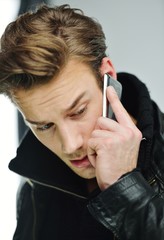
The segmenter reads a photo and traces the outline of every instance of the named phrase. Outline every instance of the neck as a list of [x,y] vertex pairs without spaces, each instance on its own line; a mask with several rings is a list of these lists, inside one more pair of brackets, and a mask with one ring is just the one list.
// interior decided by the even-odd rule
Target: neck
[[92,178],[94,179],[89,179],[86,181],[87,185],[88,194],[89,193],[90,193],[95,190],[98,186],[96,178]]

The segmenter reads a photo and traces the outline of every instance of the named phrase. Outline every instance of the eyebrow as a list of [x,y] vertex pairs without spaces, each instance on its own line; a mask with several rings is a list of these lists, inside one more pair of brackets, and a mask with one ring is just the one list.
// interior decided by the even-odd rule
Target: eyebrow
[[[85,92],[84,92],[78,96],[73,102],[65,111],[71,111],[74,107],[75,109],[75,107],[83,97],[85,94]],[[25,121],[33,125],[44,125],[48,123],[45,121],[41,121],[37,122],[39,121],[34,121],[29,119],[25,119]]]
[[66,111],[69,111],[73,109],[79,102],[83,97],[85,94],[85,92],[84,92],[78,96],[74,101],[68,108]]

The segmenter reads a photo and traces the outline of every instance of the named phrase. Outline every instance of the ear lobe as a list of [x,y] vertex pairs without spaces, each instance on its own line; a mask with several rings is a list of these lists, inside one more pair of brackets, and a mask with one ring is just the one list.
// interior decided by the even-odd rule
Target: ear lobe
[[102,60],[100,70],[100,72],[102,76],[106,73],[107,73],[115,79],[117,79],[117,75],[115,70],[111,61],[108,57],[104,57]]

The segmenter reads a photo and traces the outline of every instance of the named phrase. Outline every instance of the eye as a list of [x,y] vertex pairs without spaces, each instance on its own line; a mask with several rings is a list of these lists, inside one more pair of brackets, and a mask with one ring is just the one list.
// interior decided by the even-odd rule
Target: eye
[[40,131],[45,131],[50,129],[54,124],[53,123],[50,123],[46,124],[40,127],[37,127],[37,130]]
[[83,116],[84,113],[86,112],[87,108],[86,106],[82,108],[70,115],[70,116],[74,118],[74,117],[78,117]]

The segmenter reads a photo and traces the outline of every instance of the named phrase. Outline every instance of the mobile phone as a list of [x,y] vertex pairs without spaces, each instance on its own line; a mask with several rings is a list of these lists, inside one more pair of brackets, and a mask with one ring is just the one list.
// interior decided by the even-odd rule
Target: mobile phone
[[108,74],[106,74],[104,75],[103,84],[103,117],[105,117],[110,118],[115,120],[115,118],[112,108],[110,106],[109,102],[108,102],[106,94],[106,90],[108,86],[113,86],[120,100],[121,98],[122,91],[122,87],[121,83],[114,79]]

